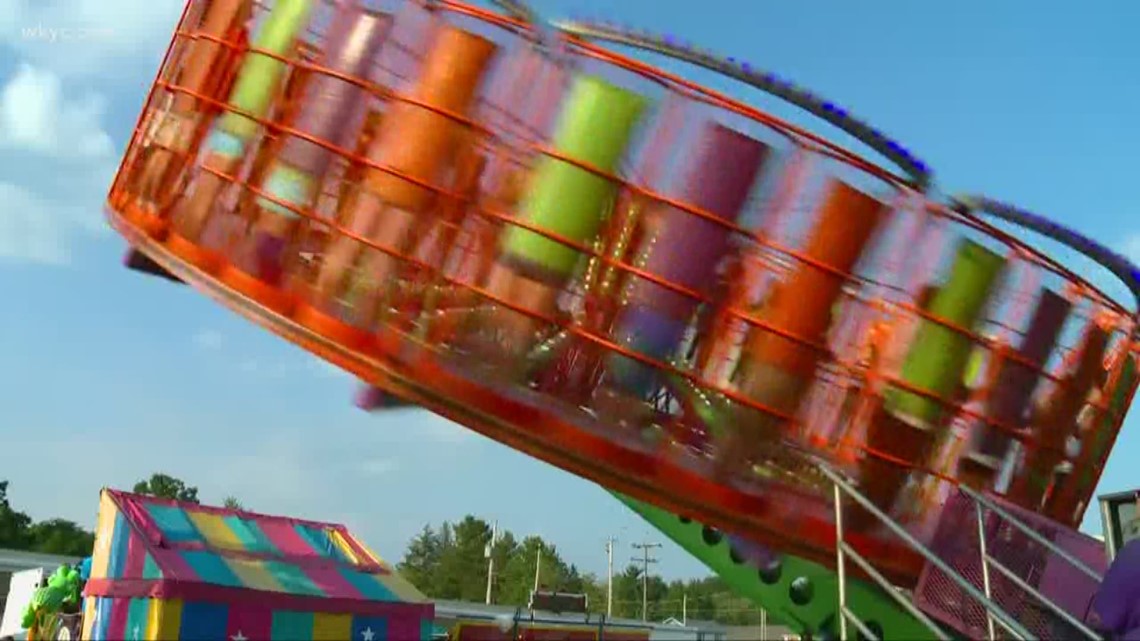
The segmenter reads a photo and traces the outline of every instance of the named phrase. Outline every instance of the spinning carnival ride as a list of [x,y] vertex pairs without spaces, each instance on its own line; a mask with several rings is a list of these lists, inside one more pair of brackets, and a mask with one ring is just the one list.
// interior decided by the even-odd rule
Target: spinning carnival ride
[[[1136,314],[1008,230],[1030,230],[1092,257],[1138,294],[1140,276],[1127,261],[1071,231],[990,199],[934,197],[930,171],[902,147],[834,105],[744,64],[606,25],[571,23],[539,28],[524,7],[504,3],[493,10],[447,0],[192,0],[187,6],[108,197],[109,220],[133,247],[132,266],[190,284],[235,311],[364,380],[378,392],[419,404],[496,440],[619,492],[652,521],[669,512],[702,522],[705,530],[736,532],[788,563],[829,574],[838,562],[834,487],[850,483],[877,511],[848,510],[843,540],[895,585],[913,588],[929,561],[919,550],[935,536],[955,486],[999,496],[1004,504],[1074,527],[1085,509],[1136,388]],[[609,48],[607,43],[684,61],[781,97],[852,136],[902,171],[898,173],[765,112]],[[833,603],[807,618],[786,614],[810,631],[842,629]],[[774,574],[763,597],[799,603],[791,570]]]

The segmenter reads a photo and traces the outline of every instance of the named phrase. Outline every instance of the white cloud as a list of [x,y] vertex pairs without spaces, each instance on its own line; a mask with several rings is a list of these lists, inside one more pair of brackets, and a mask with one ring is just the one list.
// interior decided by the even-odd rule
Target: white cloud
[[379,476],[391,473],[399,469],[398,463],[393,459],[385,458],[379,459],[372,459],[364,461],[358,466],[358,470],[362,475],[369,476]]
[[52,266],[63,266],[71,263],[72,247],[76,237],[99,235],[106,233],[100,217],[100,209],[58,197],[42,196],[23,186],[0,181],[0,261],[22,262]]
[[356,381],[355,377],[344,370],[302,351],[294,351],[286,356],[265,358],[254,356],[231,347],[242,343],[228,339],[224,333],[210,329],[203,329],[194,334],[191,339],[193,345],[200,350],[208,352],[221,352],[234,369],[246,375],[270,379],[280,379],[292,376],[312,376],[317,378],[350,381]]
[[323,491],[331,480],[333,470],[327,468],[330,452],[322,449],[318,454],[313,434],[287,432],[257,439],[256,443],[248,443],[242,448],[219,454],[218,464],[212,470],[208,481],[204,479],[201,488],[213,496],[222,495],[228,489],[253,506],[266,505],[274,493],[288,494],[292,503],[319,506]]
[[91,94],[72,97],[65,95],[63,82],[54,74],[22,63],[0,88],[0,171],[6,179],[0,183],[0,259],[48,265],[64,265],[70,262],[75,238],[107,232],[101,214],[103,199],[115,170],[115,152],[112,140],[102,125],[104,103],[99,97]]
[[0,259],[4,259],[48,265],[63,265],[69,261],[70,255],[67,246],[67,234],[53,214],[53,205],[18,186],[8,183],[0,183]]
[[184,5],[184,0],[6,0],[0,0],[0,45],[15,51],[17,59],[25,60],[65,77],[126,78],[137,74],[143,68],[153,70],[158,66]]
[[102,127],[101,121],[105,112],[105,100],[95,94],[89,94],[73,101],[64,100],[63,80],[54,73],[25,64],[21,64],[0,92],[0,145],[10,150],[25,151],[65,160],[86,160],[105,161],[114,155],[114,145],[110,136]]
[[203,330],[195,334],[192,340],[195,345],[200,348],[206,350],[216,350],[222,347],[224,339],[221,333],[213,330]]
[[[159,470],[198,486],[203,502],[220,504],[225,496],[236,495],[251,510],[336,521],[340,511],[351,506],[352,499],[338,490],[344,483],[360,480],[344,462],[345,451],[342,442],[331,442],[316,430],[280,429],[234,429],[215,416],[212,426],[204,427],[200,420],[181,420],[165,417],[146,428],[120,426],[96,436],[75,436],[74,446],[85,454],[72,462],[66,474],[42,484],[23,481],[37,478],[32,461],[6,460],[5,476],[22,481],[13,483],[16,500],[36,518],[59,516],[75,519],[90,528],[97,505],[94,498],[99,486],[125,488]],[[29,435],[17,443],[23,451],[43,451],[51,445],[47,436]],[[368,444],[366,433],[358,433],[352,441],[357,447]]]

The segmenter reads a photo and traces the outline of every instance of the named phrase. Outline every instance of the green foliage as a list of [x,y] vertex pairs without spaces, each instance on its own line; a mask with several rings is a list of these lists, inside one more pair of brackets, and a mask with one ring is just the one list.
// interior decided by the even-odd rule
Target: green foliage
[[160,498],[192,503],[199,503],[197,487],[188,486],[181,480],[163,473],[153,473],[150,478],[136,483],[132,489],[133,493],[148,495]]
[[[434,599],[484,602],[487,584],[487,546],[491,544],[492,528],[486,521],[470,515],[454,523],[443,522],[439,527],[426,526],[409,544],[399,567],[405,578]],[[493,601],[498,604],[526,606],[535,578],[536,563],[541,563],[539,581],[544,589],[587,594],[592,612],[606,612],[606,577],[583,572],[562,558],[554,544],[534,535],[519,540],[510,532],[500,531],[490,551],[494,560]],[[758,607],[734,595],[719,578],[667,582],[652,573],[647,582],[648,619],[658,622],[670,617],[681,619],[685,609],[690,620],[716,621],[730,625],[755,625],[759,619]],[[50,519],[38,522],[11,506],[7,497],[8,481],[0,481],[0,547],[79,557],[91,555],[95,536],[75,523],[62,519]],[[641,619],[642,579],[640,566],[630,565],[614,574],[613,611],[615,617]],[[170,475],[157,473],[132,488],[137,493],[197,503],[199,490]],[[242,509],[240,502],[233,496],[225,500],[226,507]]]
[[73,522],[63,519],[51,519],[36,523],[26,514],[13,508],[7,498],[8,481],[0,481],[0,548],[14,549],[69,556],[86,556],[92,553],[94,535]]
[[32,524],[28,529],[29,537],[32,542],[30,548],[34,551],[65,556],[84,557],[91,555],[94,544],[94,534],[84,529],[72,521],[57,518]]
[[236,497],[232,496],[228,496],[224,499],[223,506],[224,508],[234,510],[244,510],[246,509],[240,501]]
[[29,544],[28,535],[28,528],[32,525],[32,520],[27,514],[15,510],[11,507],[7,495],[9,481],[0,481],[0,548],[21,549],[27,549]]
[[[491,539],[491,526],[484,520],[469,515],[455,523],[446,522],[436,527],[427,524],[410,542],[399,567],[404,577],[430,597],[441,600],[458,600],[481,603],[485,600],[488,565],[484,550]],[[606,577],[583,572],[562,558],[554,545],[534,535],[518,540],[511,532],[500,532],[492,551],[494,557],[493,602],[500,605],[525,606],[534,586],[536,563],[541,563],[539,581],[543,589],[587,594],[592,613],[606,612]],[[716,621],[730,625],[756,625],[759,618],[759,608],[735,596],[719,578],[667,582],[652,573],[647,582],[648,619],[658,621],[673,617],[681,619],[686,612],[690,620]],[[642,572],[639,566],[632,564],[620,571],[615,571],[613,591],[613,613],[616,617],[640,619],[642,604]]]
[[[7,496],[9,481],[0,481],[0,548],[5,548],[76,557],[85,557],[93,554],[94,534],[72,521],[56,518],[36,522],[26,514],[12,507]],[[188,486],[182,480],[157,472],[148,479],[135,484],[133,492],[172,499],[198,503],[197,488]]]

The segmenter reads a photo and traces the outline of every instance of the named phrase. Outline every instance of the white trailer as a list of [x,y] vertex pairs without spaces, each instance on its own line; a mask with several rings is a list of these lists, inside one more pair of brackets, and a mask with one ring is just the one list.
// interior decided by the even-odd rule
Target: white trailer
[[22,617],[27,606],[31,601],[36,590],[42,583],[46,575],[45,568],[35,568],[12,573],[5,602],[4,610],[0,619],[0,639],[7,637],[22,638],[27,632],[22,626]]

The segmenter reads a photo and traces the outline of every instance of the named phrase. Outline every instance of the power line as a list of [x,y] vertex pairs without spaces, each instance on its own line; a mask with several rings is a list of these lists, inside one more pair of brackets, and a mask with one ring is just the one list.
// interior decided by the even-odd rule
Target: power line
[[641,558],[633,557],[632,562],[642,562],[642,621],[648,621],[648,598],[647,600],[648,589],[649,565],[658,563],[658,560],[649,556],[651,549],[663,547],[661,543],[653,543],[645,542],[640,544],[636,543],[632,544],[633,548],[641,551],[642,555]]

